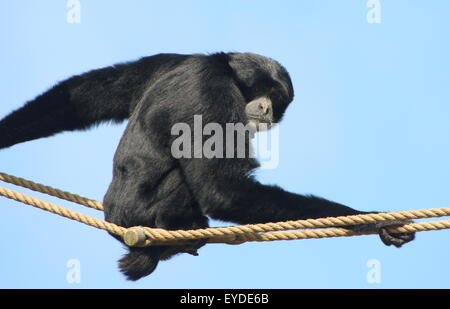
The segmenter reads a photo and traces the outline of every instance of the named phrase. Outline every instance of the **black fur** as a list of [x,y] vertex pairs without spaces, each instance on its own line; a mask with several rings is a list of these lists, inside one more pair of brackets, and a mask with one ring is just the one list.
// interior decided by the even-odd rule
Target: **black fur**
[[[0,121],[0,148],[41,137],[46,137],[65,130],[86,129],[103,121],[120,121],[130,118],[114,158],[113,179],[104,198],[106,220],[125,227],[141,225],[169,229],[188,229],[208,227],[208,217],[242,224],[359,214],[364,212],[311,195],[305,196],[288,192],[276,186],[263,185],[253,178],[252,172],[259,164],[252,158],[219,159],[193,158],[174,159],[169,149],[175,137],[170,134],[171,128],[178,121],[193,125],[193,115],[203,115],[203,123],[247,123],[245,108],[246,103],[263,95],[269,96],[272,102],[274,123],[280,121],[288,105],[293,99],[293,88],[288,72],[275,60],[249,53],[219,53],[210,55],[190,55],[162,54],[143,58],[137,61],[92,71],[65,80]],[[176,253],[187,252],[194,254],[206,241],[197,241],[185,246],[134,248],[119,261],[120,270],[131,280],[136,280],[151,273],[156,267],[159,260],[168,258]],[[412,239],[403,239],[399,245]]]

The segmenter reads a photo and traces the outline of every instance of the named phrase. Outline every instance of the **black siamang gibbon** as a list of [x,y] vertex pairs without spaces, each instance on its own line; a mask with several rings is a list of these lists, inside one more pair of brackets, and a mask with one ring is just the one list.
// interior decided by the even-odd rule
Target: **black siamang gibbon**
[[[201,115],[204,123],[217,123],[222,126],[228,123],[259,124],[270,124],[279,122],[294,97],[293,85],[286,69],[273,59],[251,53],[216,53],[207,55],[160,54],[91,71],[68,78],[6,116],[0,123],[0,149],[19,143],[56,134],[63,131],[85,130],[106,121],[119,122],[129,120],[115,154],[113,162],[113,178],[104,198],[105,220],[124,227],[143,226],[162,228],[171,230],[204,228],[208,226],[208,217],[239,224],[246,224],[360,214],[366,213],[319,197],[288,192],[277,186],[263,185],[251,173],[260,165],[253,156],[227,158],[174,157],[170,151],[175,137],[170,130],[177,122],[193,125],[193,115]],[[119,268],[129,280],[137,280],[153,272],[159,262],[181,252],[197,255],[197,250],[207,242],[202,240],[176,246],[128,247],[129,252],[119,260]],[[404,224],[405,220],[383,223],[345,226],[350,229],[378,231],[384,244],[398,247],[414,239],[414,233],[389,233],[386,227]],[[252,143],[248,137],[245,143]]]

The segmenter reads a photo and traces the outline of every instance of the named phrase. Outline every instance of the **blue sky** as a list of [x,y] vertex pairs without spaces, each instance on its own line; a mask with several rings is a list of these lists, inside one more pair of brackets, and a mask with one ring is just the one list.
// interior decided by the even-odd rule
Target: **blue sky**
[[[280,127],[280,162],[277,169],[258,171],[258,178],[262,183],[277,184],[292,192],[316,194],[362,210],[395,211],[449,206],[450,158],[450,63],[449,56],[450,2],[443,0],[381,0],[381,24],[368,24],[366,0],[329,1],[236,1],[93,1],[81,0],[81,24],[68,24],[66,1],[0,1],[0,118],[65,78],[91,69],[162,52],[187,53],[208,53],[218,51],[250,51],[271,57],[282,63],[291,74],[296,95]],[[161,263],[154,274],[135,283],[127,282],[117,270],[116,261],[124,252],[120,244],[104,232],[6,199],[0,199],[2,218],[0,229],[0,288],[449,288],[450,231],[425,232],[418,234],[415,241],[400,249],[384,246],[376,236],[266,243],[250,243],[238,246],[212,244],[201,249],[199,257],[183,255]],[[111,179],[112,158],[125,124],[117,126],[103,126],[88,132],[64,133],[51,138],[33,141],[0,151],[0,170],[101,200]],[[381,283],[369,283],[366,278],[369,268],[366,263],[373,258],[380,262]],[[81,283],[69,283],[66,279],[69,268],[66,263],[74,258],[80,262]],[[101,218],[95,211],[69,205],[74,209]]]

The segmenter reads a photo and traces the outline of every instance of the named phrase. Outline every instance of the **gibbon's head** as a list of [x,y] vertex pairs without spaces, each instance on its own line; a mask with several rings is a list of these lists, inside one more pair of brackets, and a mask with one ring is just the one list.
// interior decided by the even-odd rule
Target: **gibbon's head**
[[238,85],[246,100],[245,112],[248,119],[248,123],[255,127],[256,130],[261,130],[268,129],[281,120],[287,107],[293,101],[294,93],[292,83],[288,72],[283,66],[274,60],[266,57],[250,53],[229,53],[229,65],[233,70],[238,81]]

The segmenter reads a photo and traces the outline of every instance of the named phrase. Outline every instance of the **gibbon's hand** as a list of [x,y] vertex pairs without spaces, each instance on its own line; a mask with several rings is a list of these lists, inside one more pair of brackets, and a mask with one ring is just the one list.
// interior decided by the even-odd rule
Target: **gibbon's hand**
[[389,231],[389,228],[393,227],[397,227],[414,222],[410,220],[395,220],[393,221],[389,221],[381,222],[370,224],[363,224],[352,226],[348,226],[344,227],[356,232],[361,232],[378,231],[380,238],[384,244],[388,246],[393,245],[398,248],[407,243],[415,239],[415,233],[394,233]]

